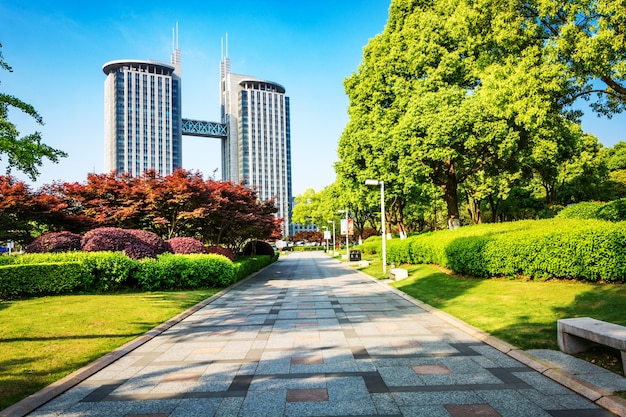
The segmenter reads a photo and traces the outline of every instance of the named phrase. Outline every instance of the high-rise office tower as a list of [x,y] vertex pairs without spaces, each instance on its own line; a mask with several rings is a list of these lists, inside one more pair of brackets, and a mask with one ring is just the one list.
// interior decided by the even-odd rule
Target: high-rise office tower
[[129,173],[136,176],[151,168],[162,175],[168,175],[182,165],[182,157],[181,140],[182,136],[181,117],[181,73],[180,50],[176,47],[173,52],[171,64],[149,60],[118,60],[105,63],[102,70],[107,75],[104,94],[105,158],[105,172],[116,170],[120,173]]
[[226,56],[222,58],[220,80],[222,124],[228,124],[228,134],[222,145],[222,170],[224,179],[236,182],[244,181],[247,186],[256,189],[261,200],[274,199],[278,210],[278,216],[284,219],[283,226],[283,234],[290,235],[291,202],[292,198],[290,120],[289,98],[285,94],[285,88],[279,84],[244,75],[230,73],[230,64],[227,51]]

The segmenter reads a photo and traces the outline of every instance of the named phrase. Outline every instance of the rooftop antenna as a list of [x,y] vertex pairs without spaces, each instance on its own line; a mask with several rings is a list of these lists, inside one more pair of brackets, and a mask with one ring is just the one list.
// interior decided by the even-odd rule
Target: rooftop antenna
[[171,63],[175,65],[180,65],[181,63],[181,55],[179,47],[178,24],[178,22],[176,22],[175,28],[172,28],[172,50]]
[[226,74],[230,73],[230,61],[228,57],[228,33],[226,33],[226,39],[224,43],[224,38],[221,39],[221,52],[222,56],[220,68],[221,76],[221,78],[224,78]]

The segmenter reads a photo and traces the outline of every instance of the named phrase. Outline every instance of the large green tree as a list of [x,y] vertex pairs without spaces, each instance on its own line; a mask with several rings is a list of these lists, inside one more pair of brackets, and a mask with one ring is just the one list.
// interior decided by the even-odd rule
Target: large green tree
[[[15,108],[32,117],[38,124],[43,125],[43,119],[32,106],[11,95],[0,93],[0,160],[5,155],[8,174],[14,168],[28,175],[34,181],[39,174],[38,168],[42,165],[44,157],[55,163],[62,157],[68,156],[65,152],[55,149],[43,143],[40,131],[35,133],[20,137],[20,133],[14,124],[8,120],[9,108]],[[5,62],[0,50],[0,68],[12,72],[12,68]]]
[[490,186],[505,199],[506,182],[532,170],[542,178],[548,202],[556,199],[558,168],[582,151],[578,117],[572,106],[581,98],[591,100],[594,110],[609,115],[623,110],[626,103],[626,45],[623,30],[626,26],[626,9],[621,2],[603,0],[569,1],[537,0],[526,2],[514,0],[392,0],[387,26],[382,33],[371,40],[364,50],[363,61],[356,72],[344,82],[349,101],[350,120],[340,140],[337,173],[357,187],[367,177],[385,180],[389,203],[398,202],[396,209],[400,214],[423,193],[427,182],[440,188],[449,216],[459,216],[459,187],[467,181],[473,182],[462,189],[470,206],[470,214],[477,222],[478,199],[490,198]]
[[545,65],[541,51],[542,40],[537,36],[538,30],[524,30],[524,17],[515,13],[515,2],[476,2],[438,0],[426,1],[397,0],[392,2],[388,24],[383,33],[371,40],[365,49],[363,62],[345,84],[350,101],[350,120],[340,141],[338,174],[358,183],[371,176],[385,181],[389,201],[396,204],[399,214],[432,184],[440,188],[447,206],[448,215],[458,217],[458,185],[484,170],[515,171],[518,167],[521,152],[529,152],[534,135],[552,115],[560,114],[561,107],[554,105],[553,97],[561,93],[566,85],[554,75],[562,64]]

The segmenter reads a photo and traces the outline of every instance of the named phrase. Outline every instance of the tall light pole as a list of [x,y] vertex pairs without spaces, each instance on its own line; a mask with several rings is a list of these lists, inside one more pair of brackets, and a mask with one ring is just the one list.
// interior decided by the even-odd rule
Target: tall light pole
[[384,187],[384,182],[374,179],[367,179],[365,182],[366,185],[380,185],[381,201],[381,215],[382,237],[382,246],[383,268],[383,274],[386,275],[386,239],[387,239],[386,235],[385,222],[386,224],[385,217],[385,210]]
[[349,211],[347,210],[338,210],[338,213],[345,213],[345,222],[346,242],[346,254],[348,262],[350,260],[349,251],[349,232],[348,221]]
[[326,222],[331,223],[332,223],[333,231],[333,256],[335,256],[336,245],[335,238],[335,221],[333,220],[329,220]]

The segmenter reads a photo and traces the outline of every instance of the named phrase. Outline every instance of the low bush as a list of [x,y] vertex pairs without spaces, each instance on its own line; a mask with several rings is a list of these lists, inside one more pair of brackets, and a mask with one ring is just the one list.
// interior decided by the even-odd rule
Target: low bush
[[153,249],[149,246],[142,244],[130,245],[124,249],[123,254],[134,260],[138,260],[146,258],[151,258],[155,259],[157,255]]
[[556,218],[573,219],[597,219],[597,215],[598,211],[604,204],[599,202],[580,202],[582,203],[573,204],[566,207],[561,210],[556,216]]
[[218,287],[227,286],[233,283],[234,271],[232,262],[223,256],[214,254],[193,254],[189,255],[173,254],[158,255],[158,260],[144,260],[139,262],[133,276],[141,290],[184,289],[206,287]]
[[99,251],[100,252],[85,253],[82,262],[83,268],[90,278],[85,286],[85,290],[93,292],[100,292],[115,291],[129,287],[133,287],[133,283],[129,279],[132,271],[137,265],[136,261],[119,252]]
[[136,238],[151,249],[156,255],[163,253],[172,251],[170,247],[161,237],[156,234],[152,232],[136,229],[128,229],[127,231]]
[[607,203],[600,207],[597,213],[597,218],[601,220],[605,220],[615,222],[623,221],[626,220],[626,199],[619,199]]
[[234,264],[234,277],[233,282],[237,282],[255,272],[258,271],[276,261],[278,255],[259,255],[261,256],[240,257]]
[[0,298],[31,296],[77,292],[102,293],[128,289],[157,290],[208,288],[219,288],[227,286],[270,264],[277,259],[276,255],[244,258],[234,263],[222,254],[194,254],[186,255],[163,253],[154,258],[134,260],[120,252],[78,252],[31,254],[0,257]]
[[166,243],[170,246],[172,253],[177,254],[201,254],[206,253],[206,248],[202,242],[197,239],[188,237],[174,237],[176,238],[169,239]]
[[544,220],[482,225],[463,227],[455,231],[445,230],[417,235],[402,241],[396,240],[388,242],[387,263],[438,264],[459,273],[483,277],[521,275],[537,279],[554,278],[582,279],[592,281],[626,281],[626,222],[616,223],[595,220],[550,219]]
[[219,254],[224,256],[228,258],[229,260],[234,261],[235,257],[231,250],[227,248],[220,246],[210,246],[206,247],[206,253]]
[[81,240],[81,246],[82,250],[87,252],[108,251],[122,251],[127,247],[131,245],[137,245],[144,244],[140,238],[136,237],[133,233],[126,229],[107,227],[93,229],[84,234]]
[[38,296],[69,293],[84,286],[85,272],[80,262],[58,262],[56,263],[30,264],[17,264],[0,266],[0,298],[8,298],[30,296]]
[[60,252],[78,251],[81,250],[81,236],[71,232],[63,231],[61,232],[53,232],[44,234],[38,237],[25,248],[25,252],[30,253],[46,253],[51,252],[55,253]]
[[556,218],[579,219],[593,219],[604,220],[614,222],[626,221],[626,199],[619,199],[605,203],[599,202],[583,202],[571,205],[566,207],[557,214]]

